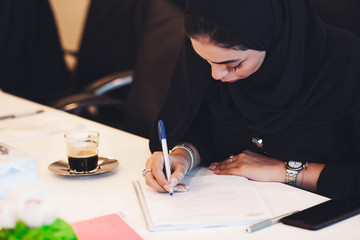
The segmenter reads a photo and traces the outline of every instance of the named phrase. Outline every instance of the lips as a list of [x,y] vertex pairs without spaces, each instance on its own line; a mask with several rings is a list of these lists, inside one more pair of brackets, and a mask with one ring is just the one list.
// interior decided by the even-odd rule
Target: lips
[[231,81],[227,81],[230,83],[234,83],[239,80],[233,80]]
[[221,80],[222,82],[227,83],[234,83],[238,81],[240,79],[236,79],[234,80]]

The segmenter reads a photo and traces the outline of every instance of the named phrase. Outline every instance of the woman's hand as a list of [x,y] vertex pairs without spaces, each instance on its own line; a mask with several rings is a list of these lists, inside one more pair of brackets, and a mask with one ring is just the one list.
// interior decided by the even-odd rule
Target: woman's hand
[[184,177],[187,172],[189,168],[190,164],[186,150],[181,149],[177,149],[171,154],[169,154],[170,162],[172,173],[170,179],[170,183],[167,179],[164,172],[164,158],[163,153],[159,151],[153,153],[151,157],[147,160],[146,164],[146,168],[152,171],[145,174],[145,183],[159,192],[169,192],[171,187],[172,187],[174,191],[187,191],[187,186],[183,184],[178,184]]
[[283,162],[276,159],[253,152],[249,150],[246,150],[241,153],[225,160],[222,162],[212,163],[209,168],[211,170],[216,174],[223,175],[237,175],[245,177],[249,179],[257,181],[270,182],[285,182],[286,176],[286,168]]

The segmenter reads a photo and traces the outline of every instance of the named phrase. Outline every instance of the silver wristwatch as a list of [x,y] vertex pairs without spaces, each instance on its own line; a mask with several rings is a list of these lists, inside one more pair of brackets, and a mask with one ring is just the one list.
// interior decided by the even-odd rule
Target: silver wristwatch
[[287,161],[289,162],[285,162],[286,170],[286,182],[287,184],[295,186],[296,184],[296,180],[299,172],[306,168],[308,165],[308,163],[306,163],[295,161]]

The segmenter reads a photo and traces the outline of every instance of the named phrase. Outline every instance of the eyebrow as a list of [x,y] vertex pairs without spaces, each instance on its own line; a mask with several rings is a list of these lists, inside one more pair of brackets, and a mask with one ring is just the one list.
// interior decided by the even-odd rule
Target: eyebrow
[[212,63],[217,64],[227,64],[237,62],[243,60],[241,59],[232,59],[234,60],[230,60],[219,62],[212,62],[211,60]]

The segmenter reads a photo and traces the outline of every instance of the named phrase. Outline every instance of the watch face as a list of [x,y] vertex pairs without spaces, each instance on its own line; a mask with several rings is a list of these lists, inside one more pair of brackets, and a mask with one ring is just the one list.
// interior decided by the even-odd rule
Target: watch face
[[294,168],[296,169],[301,167],[302,166],[302,162],[293,161],[289,161],[288,164],[289,167]]

